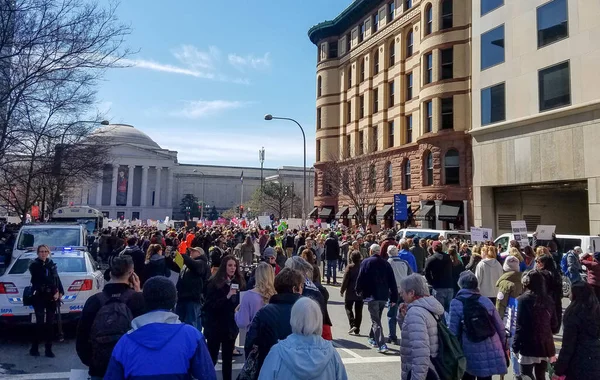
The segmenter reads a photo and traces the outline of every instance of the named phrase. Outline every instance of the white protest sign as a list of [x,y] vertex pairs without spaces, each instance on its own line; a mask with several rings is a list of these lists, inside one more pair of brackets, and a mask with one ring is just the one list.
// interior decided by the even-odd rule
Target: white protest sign
[[167,229],[167,225],[164,223],[158,223],[157,225],[157,229],[161,231],[163,231]]
[[552,235],[554,234],[556,226],[554,225],[540,225],[536,226],[537,240],[552,240]]
[[475,242],[484,242],[488,241],[492,239],[492,229],[486,228],[481,228],[471,227],[471,240]]
[[271,221],[270,216],[266,215],[268,216],[258,216],[258,220],[261,227],[264,228],[268,226],[271,226]]
[[529,239],[528,241],[526,222],[521,220],[522,221],[511,221],[511,227],[514,238],[520,245],[522,247],[529,246]]
[[112,220],[108,222],[108,227],[114,228],[119,227],[119,221],[115,220]]
[[302,220],[298,218],[291,218],[287,220],[288,228],[291,229],[300,229],[302,226]]

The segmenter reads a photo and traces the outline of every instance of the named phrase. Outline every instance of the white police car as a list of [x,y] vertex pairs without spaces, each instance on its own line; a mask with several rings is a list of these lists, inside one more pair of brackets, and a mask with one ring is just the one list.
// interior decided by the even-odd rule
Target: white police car
[[[102,290],[104,286],[104,277],[98,267],[84,247],[67,247],[63,248],[51,248],[51,259],[56,263],[59,275],[65,291],[62,300],[61,313],[63,321],[70,321],[78,319],[85,303],[88,298]],[[0,278],[0,324],[20,324],[35,323],[35,315],[31,306],[23,306],[22,297],[24,288],[30,285],[29,264],[37,257],[36,250],[23,253],[15,259]]]

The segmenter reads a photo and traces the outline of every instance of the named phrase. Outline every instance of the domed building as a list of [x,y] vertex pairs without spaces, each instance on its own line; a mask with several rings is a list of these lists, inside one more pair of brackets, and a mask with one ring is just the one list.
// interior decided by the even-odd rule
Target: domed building
[[[101,173],[102,180],[91,186],[83,186],[70,193],[66,199],[67,204],[91,206],[103,212],[106,217],[113,219],[163,220],[167,216],[173,219],[184,219],[185,215],[180,206],[181,199],[187,194],[192,194],[207,205],[207,211],[214,206],[221,212],[248,201],[261,182],[261,169],[257,167],[222,166],[183,164],[178,163],[176,151],[164,149],[146,134],[132,125],[122,124],[111,124],[98,128],[92,134],[106,139],[111,145],[110,160]],[[303,167],[283,167],[276,169],[263,169],[262,178],[277,176],[279,180],[302,189]],[[312,190],[307,191],[308,204],[313,205]],[[244,181],[240,181],[243,172]]]

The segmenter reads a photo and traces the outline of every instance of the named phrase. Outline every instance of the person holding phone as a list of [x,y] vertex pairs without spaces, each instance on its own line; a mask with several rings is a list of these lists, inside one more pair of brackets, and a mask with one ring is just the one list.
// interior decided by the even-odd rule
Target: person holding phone
[[205,317],[204,335],[206,336],[208,348],[212,361],[216,366],[220,347],[222,352],[222,372],[223,380],[232,380],[232,367],[233,353],[235,346],[235,340],[239,332],[235,319],[235,310],[239,303],[239,292],[245,289],[245,281],[239,270],[239,261],[233,256],[229,255],[222,258],[218,271],[212,276],[207,285],[206,300],[203,309]]

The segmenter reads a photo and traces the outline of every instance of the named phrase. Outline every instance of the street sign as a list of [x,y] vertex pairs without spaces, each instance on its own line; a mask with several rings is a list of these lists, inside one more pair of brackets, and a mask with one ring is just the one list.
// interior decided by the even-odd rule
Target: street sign
[[394,194],[394,220],[399,221],[405,221],[408,219],[407,206],[407,196],[403,194]]

